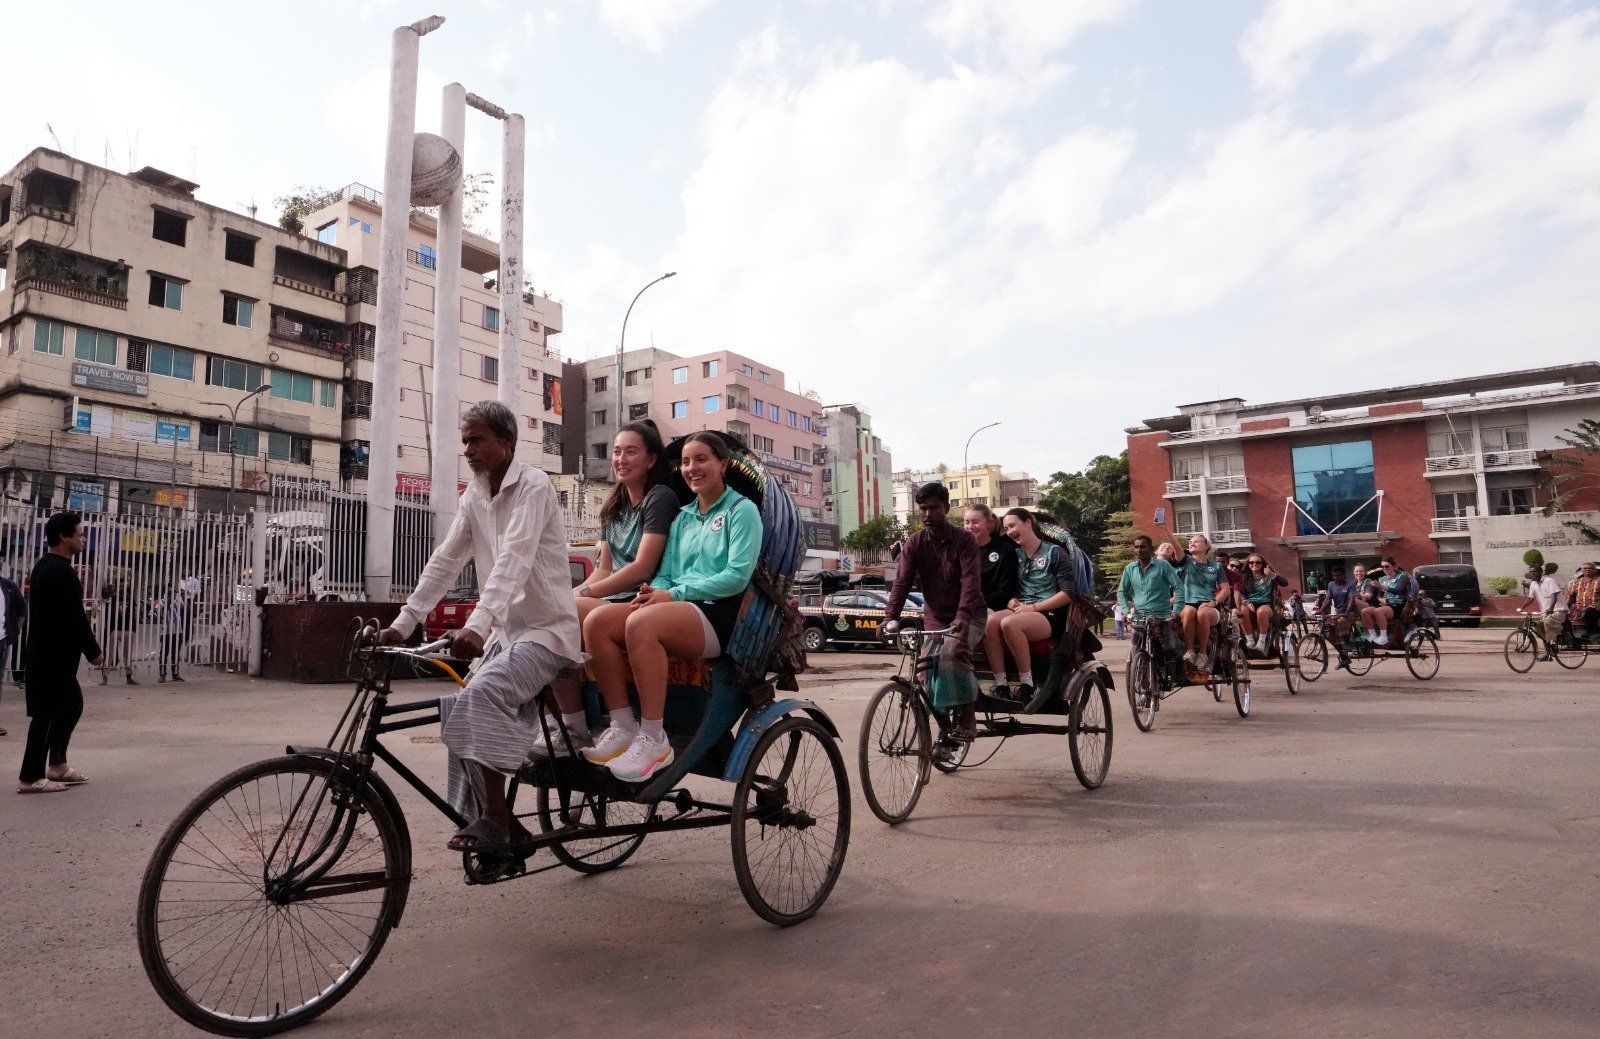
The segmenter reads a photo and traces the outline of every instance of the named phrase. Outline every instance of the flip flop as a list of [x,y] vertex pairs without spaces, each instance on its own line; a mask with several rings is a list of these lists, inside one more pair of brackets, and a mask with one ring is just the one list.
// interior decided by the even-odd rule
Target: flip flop
[[31,783],[19,783],[18,794],[31,794],[61,792],[68,789],[67,785],[56,781],[42,778]]
[[80,785],[89,781],[87,776],[70,767],[65,773],[55,776],[46,775],[49,780],[69,786]]
[[491,820],[487,816],[479,818],[457,832],[447,844],[448,850],[459,852],[471,852],[481,854],[509,851],[510,847],[506,834]]

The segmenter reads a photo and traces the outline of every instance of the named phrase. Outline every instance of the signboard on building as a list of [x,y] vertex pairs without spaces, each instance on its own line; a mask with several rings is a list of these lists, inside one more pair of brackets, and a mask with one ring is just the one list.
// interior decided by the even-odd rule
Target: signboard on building
[[114,410],[103,405],[97,405],[74,398],[71,407],[71,422],[69,429],[73,432],[97,436],[110,436],[113,431]]
[[837,551],[839,547],[839,526],[834,524],[802,520],[802,525],[806,548],[814,550]]
[[168,420],[158,420],[156,424],[156,439],[158,443],[177,444],[189,444],[191,437],[191,423]]
[[125,414],[122,419],[122,435],[124,439],[130,440],[140,443],[155,443],[157,438],[157,421],[153,418],[145,415]]
[[71,370],[72,385],[94,390],[140,396],[149,396],[149,374],[82,361],[74,361]]
[[416,474],[396,473],[395,494],[400,495],[409,495],[420,498],[428,498],[431,493],[431,480],[428,476]]
[[331,483],[327,480],[278,474],[271,474],[270,490],[273,494],[283,496],[295,496],[315,501],[324,501],[331,490]]
[[68,497],[67,508],[72,511],[87,512],[101,512],[105,510],[106,487],[105,482],[73,479],[68,481]]
[[760,456],[764,464],[771,468],[779,469],[807,476],[811,475],[811,467],[804,463],[783,458],[761,451]]

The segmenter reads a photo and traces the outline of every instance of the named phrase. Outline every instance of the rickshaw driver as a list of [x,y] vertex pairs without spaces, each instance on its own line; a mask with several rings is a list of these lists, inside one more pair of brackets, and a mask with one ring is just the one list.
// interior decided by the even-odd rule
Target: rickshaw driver
[[1141,533],[1134,538],[1133,545],[1137,558],[1126,566],[1119,581],[1117,593],[1118,601],[1131,618],[1143,615],[1152,622],[1152,634],[1162,639],[1172,657],[1177,657],[1177,643],[1170,622],[1173,598],[1181,592],[1181,582],[1176,569],[1164,560],[1156,557],[1154,542],[1149,535]]
[[923,528],[909,537],[899,558],[898,568],[885,609],[885,633],[898,630],[899,617],[914,577],[924,598],[923,621],[925,630],[953,629],[941,652],[938,681],[955,694],[953,737],[965,740],[976,737],[975,703],[978,690],[971,652],[983,635],[988,610],[982,596],[977,542],[971,532],[948,523],[949,491],[942,482],[926,482],[914,495]]
[[383,644],[401,644],[453,584],[469,557],[483,577],[480,599],[464,629],[450,633],[452,655],[460,659],[485,658],[473,668],[464,690],[440,700],[441,734],[448,751],[448,799],[458,811],[479,816],[450,840],[451,851],[482,851],[511,840],[515,825],[505,800],[505,775],[517,771],[540,734],[539,694],[560,672],[583,661],[576,607],[571,590],[565,530],[554,487],[544,472],[530,463],[514,461],[518,424],[516,416],[498,401],[482,401],[465,411],[461,425],[463,453],[474,476],[461,498],[450,532],[434,551],[396,621],[379,635]]

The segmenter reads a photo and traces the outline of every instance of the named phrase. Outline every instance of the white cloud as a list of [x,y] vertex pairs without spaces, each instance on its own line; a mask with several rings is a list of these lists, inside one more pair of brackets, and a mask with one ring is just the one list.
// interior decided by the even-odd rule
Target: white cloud
[[927,23],[930,33],[955,52],[971,47],[995,47],[1010,63],[1030,67],[1067,44],[1086,28],[1117,21],[1135,6],[1131,0],[958,0],[941,0]]
[[1353,66],[1356,71],[1369,70],[1392,60],[1429,33],[1444,33],[1452,41],[1443,53],[1460,59],[1471,55],[1515,9],[1515,0],[1349,0],[1272,0],[1267,9],[1246,34],[1239,49],[1258,86],[1275,91],[1289,90],[1305,79],[1318,52],[1335,41],[1353,37],[1361,46]]
[[712,5],[713,0],[600,0],[599,11],[602,22],[619,38],[652,51],[662,51],[668,37]]

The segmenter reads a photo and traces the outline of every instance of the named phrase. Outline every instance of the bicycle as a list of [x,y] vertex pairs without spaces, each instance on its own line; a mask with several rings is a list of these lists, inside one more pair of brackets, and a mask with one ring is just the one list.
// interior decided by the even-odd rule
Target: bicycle
[[[1353,677],[1363,677],[1380,660],[1400,657],[1405,660],[1408,670],[1417,680],[1428,681],[1437,675],[1441,665],[1437,628],[1431,624],[1413,622],[1408,626],[1397,622],[1394,639],[1382,647],[1373,642],[1358,617],[1353,613],[1348,615],[1349,627],[1342,640],[1342,663]],[[1324,619],[1315,630],[1295,641],[1296,666],[1303,681],[1314,682],[1327,671],[1329,658],[1335,651],[1335,636],[1328,633],[1333,625]]]
[[[289,746],[286,755],[246,765],[211,785],[190,803],[159,839],[140,886],[136,929],[144,970],[163,1001],[186,1022],[220,1035],[265,1036],[304,1024],[340,1002],[368,971],[403,914],[414,869],[405,811],[375,765],[381,761],[457,827],[468,821],[383,744],[386,735],[439,722],[439,698],[390,704],[392,679],[401,663],[424,659],[464,684],[440,654],[447,639],[416,649],[376,646],[377,622],[360,626],[351,657],[359,669],[356,688],[325,747]],[[849,836],[850,794],[835,726],[808,700],[774,698],[773,686],[735,685],[735,667],[724,659],[712,669],[708,687],[669,687],[667,722],[679,759],[646,784],[627,784],[576,756],[566,729],[543,728],[546,744],[565,742],[568,755],[533,758],[510,781],[506,800],[516,820],[537,820],[538,833],[524,830],[506,846],[460,852],[467,884],[493,884],[562,867],[589,874],[614,870],[632,857],[649,833],[729,826],[734,870],[745,901],[764,919],[783,927],[811,917],[825,901],[841,873]],[[678,784],[692,772],[734,783],[732,803],[705,800]],[[535,811],[517,812],[517,793],[525,785],[536,788]],[[527,862],[545,848],[556,861],[530,870]],[[600,716],[593,686],[585,691],[591,717]]]
[[[1061,687],[1037,713],[1066,715],[1066,725],[1025,721],[1015,716],[1016,705],[980,693],[974,709],[980,716],[972,739],[956,737],[932,702],[926,678],[938,665],[937,655],[922,651],[927,640],[950,637],[951,629],[936,630],[904,629],[899,636],[902,649],[899,672],[873,694],[865,710],[858,746],[858,761],[863,791],[870,809],[881,821],[894,826],[910,817],[935,768],[946,774],[988,762],[965,763],[973,741],[978,740],[1036,734],[1067,734],[1073,771],[1083,788],[1098,789],[1109,771],[1112,743],[1109,691],[1113,686],[1108,668],[1091,658],[1065,674],[1048,673],[1040,688],[1054,679]],[[930,719],[936,719],[940,734],[939,746],[935,747]]]
[[1513,671],[1520,674],[1528,673],[1539,658],[1538,650],[1541,646],[1547,657],[1565,669],[1574,670],[1582,666],[1587,659],[1589,648],[1586,641],[1576,637],[1570,616],[1564,619],[1562,629],[1554,643],[1545,636],[1543,624],[1538,621],[1539,615],[1518,608],[1517,612],[1523,618],[1518,627],[1508,635],[1503,651],[1506,662]]

